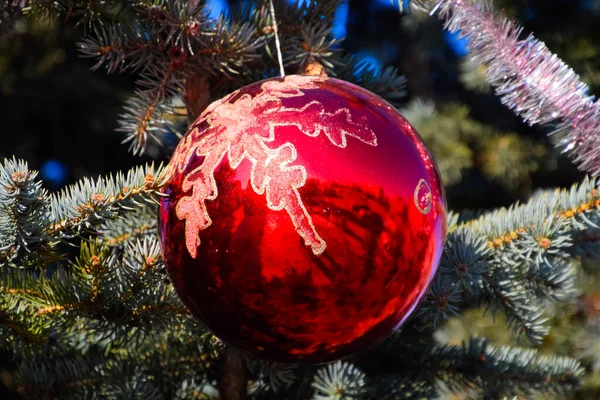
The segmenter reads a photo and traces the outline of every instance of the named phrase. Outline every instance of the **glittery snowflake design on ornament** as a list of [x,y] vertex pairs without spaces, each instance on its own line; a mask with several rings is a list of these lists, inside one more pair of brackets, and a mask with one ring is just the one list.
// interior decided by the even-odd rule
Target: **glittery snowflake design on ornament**
[[[297,159],[297,151],[293,144],[288,142],[276,148],[268,147],[275,138],[275,127],[296,126],[303,133],[311,137],[324,133],[335,146],[345,149],[349,135],[371,146],[377,146],[377,138],[366,122],[358,118],[354,119],[348,108],[328,109],[319,101],[313,100],[298,108],[286,108],[280,99],[303,97],[305,89],[318,89],[317,83],[327,78],[302,76],[288,76],[284,78],[264,82],[259,93],[254,96],[246,93],[240,96],[237,91],[210,105],[192,126],[189,134],[181,141],[170,166],[183,172],[193,154],[204,157],[202,164],[184,176],[182,185],[183,191],[192,193],[181,198],[176,205],[177,218],[185,221],[186,248],[194,259],[197,255],[197,248],[200,244],[199,232],[209,227],[212,221],[208,214],[205,201],[217,199],[218,193],[214,173],[226,154],[232,169],[236,169],[245,158],[252,162],[251,185],[256,194],[265,194],[268,208],[275,211],[285,210],[289,215],[297,232],[317,256],[324,252],[326,244],[317,231],[298,191],[305,184],[307,177],[306,169],[301,165],[289,165]],[[228,102],[239,96],[236,101]]]

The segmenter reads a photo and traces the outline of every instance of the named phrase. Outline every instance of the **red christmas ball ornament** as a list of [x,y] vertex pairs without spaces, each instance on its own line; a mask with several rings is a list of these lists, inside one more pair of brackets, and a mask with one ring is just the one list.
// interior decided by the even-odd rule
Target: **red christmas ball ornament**
[[289,76],[259,82],[245,87],[210,105],[192,126],[178,146],[170,164],[170,178],[160,205],[159,224],[164,259],[172,282],[185,304],[222,340],[261,358],[284,362],[326,362],[359,352],[387,337],[409,316],[425,293],[436,270],[444,246],[446,213],[442,184],[433,160],[417,133],[395,109],[379,97],[353,84],[325,77]]

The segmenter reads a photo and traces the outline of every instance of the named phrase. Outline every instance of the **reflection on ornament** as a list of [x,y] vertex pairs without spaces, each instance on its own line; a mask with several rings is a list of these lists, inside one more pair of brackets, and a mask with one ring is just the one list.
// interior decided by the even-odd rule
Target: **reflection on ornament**
[[431,211],[432,203],[433,203],[431,189],[425,180],[421,179],[418,184],[415,190],[414,195],[414,202],[416,206],[422,214],[427,214]]
[[210,105],[180,142],[170,165],[170,179],[165,188],[166,197],[161,200],[159,225],[163,255],[170,278],[185,304],[222,340],[262,358],[285,362],[324,362],[356,353],[387,337],[410,315],[424,295],[436,270],[444,244],[446,211],[441,182],[432,158],[414,129],[386,102],[356,85],[324,77],[289,76],[251,84]]

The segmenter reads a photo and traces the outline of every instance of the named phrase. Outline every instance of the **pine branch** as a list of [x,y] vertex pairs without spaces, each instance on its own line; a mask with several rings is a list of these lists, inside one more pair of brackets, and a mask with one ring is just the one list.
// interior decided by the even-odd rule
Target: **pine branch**
[[[534,343],[539,343],[548,332],[543,315],[544,300],[564,301],[576,295],[575,274],[569,255],[573,238],[588,230],[594,231],[600,221],[600,202],[596,179],[585,179],[581,184],[575,185],[569,190],[546,191],[525,204],[484,214],[477,219],[463,221],[450,230],[445,251],[442,257],[441,269],[429,295],[420,310],[421,320],[438,323],[456,313],[462,304],[472,305],[474,301],[487,303],[494,311],[501,310],[507,315],[508,324],[518,336],[525,335]],[[462,302],[457,298],[462,295]]]
[[[0,346],[4,349],[10,346],[15,348],[22,352],[21,346],[18,346],[15,342],[22,342],[26,344],[31,344],[36,345],[48,343],[48,334],[41,319],[36,314],[34,310],[21,302],[15,297],[10,296],[10,292],[9,295],[3,294],[0,298],[0,331],[2,331],[2,339]],[[16,357],[17,352],[14,352]]]
[[567,190],[545,191],[523,205],[516,205],[507,209],[503,208],[483,215],[475,220],[462,222],[459,226],[464,226],[480,233],[487,237],[490,248],[498,249],[509,247],[522,252],[532,248],[524,244],[521,249],[515,245],[527,242],[539,251],[550,250],[554,246],[563,247],[563,241],[562,234],[597,228],[600,221],[600,197],[598,193],[598,181],[594,178],[585,178],[580,184],[576,184]]
[[289,40],[284,42],[282,53],[286,55],[283,62],[287,65],[294,66],[301,70],[311,63],[318,63],[329,69],[334,68],[333,61],[330,60],[333,54],[341,50],[334,47],[337,43],[336,39],[330,37],[331,26],[326,25],[321,21],[316,25],[302,25],[300,35],[294,36]]
[[526,289],[525,283],[508,268],[495,268],[483,275],[483,282],[484,290],[487,296],[486,300],[494,312],[500,309],[506,314],[508,325],[514,334],[519,338],[524,334],[533,343],[539,344],[551,329],[543,324],[548,320],[543,317],[543,309],[540,299],[533,297],[531,292]]
[[367,68],[366,64],[358,57],[352,56],[343,56],[331,61],[335,65],[332,72],[334,76],[340,79],[354,83],[367,89],[388,101],[396,105],[406,96],[406,78],[400,74],[399,70],[393,67],[387,67],[379,71],[374,70]]
[[165,74],[159,85],[153,89],[143,90],[137,90],[132,98],[130,98],[124,108],[125,112],[120,115],[117,131],[125,133],[125,137],[121,143],[129,143],[129,150],[135,155],[141,155],[145,153],[150,141],[158,144],[162,143],[159,138],[167,131],[170,123],[162,117],[171,111],[169,107],[164,103],[167,86],[172,75],[172,70],[168,69]]
[[50,251],[49,247],[44,247],[40,253],[36,254],[48,239],[43,232],[48,223],[49,213],[48,205],[49,195],[42,187],[40,181],[36,180],[38,172],[29,170],[25,162],[14,159],[5,159],[0,168],[0,265],[13,262],[19,257],[34,256],[50,257]]
[[66,21],[73,21],[76,26],[82,25],[87,29],[92,29],[113,18],[128,7],[128,2],[120,0],[53,0],[49,1],[39,0],[22,0],[22,12],[26,15],[39,20],[48,20],[52,21],[61,18]]
[[58,194],[53,195],[50,202],[50,226],[47,233],[54,236],[71,237],[87,231],[92,231],[108,219],[118,217],[130,211],[146,202],[155,202],[160,190],[167,178],[166,169],[161,166],[157,168],[152,165],[131,169],[127,174],[119,173],[114,177],[100,178],[96,181],[86,178]]
[[115,253],[113,248],[96,242],[83,243],[80,257],[65,270],[60,266],[57,272],[46,278],[25,270],[7,269],[0,271],[0,286],[1,292],[0,313],[7,316],[0,322],[13,333],[8,344],[19,347],[19,343],[32,344],[42,344],[48,342],[49,332],[58,332],[60,342],[69,348],[74,347],[84,350],[92,346],[102,347],[104,352],[109,352],[112,348],[142,343],[167,327],[177,327],[181,331],[189,330],[195,323],[166,278],[156,237],[149,237],[128,246],[123,254]]
[[140,70],[141,75],[135,95],[130,99],[120,120],[118,130],[126,134],[124,142],[131,142],[130,149],[135,154],[143,154],[150,139],[160,144],[159,137],[171,127],[163,118],[164,113],[171,111],[167,101],[169,97],[179,96],[184,85],[184,80],[219,73],[226,76],[238,75],[258,59],[258,46],[264,42],[264,38],[255,36],[255,27],[248,23],[241,23],[225,19],[209,20],[206,16],[206,6],[201,2],[168,1],[163,3],[137,4],[135,10],[137,18],[133,18],[130,25],[114,23],[95,29],[89,37],[78,45],[83,57],[99,58],[92,70],[105,66],[109,72],[132,70]]
[[537,350],[516,348],[512,348],[505,346],[498,347],[490,345],[485,339],[472,338],[469,343],[462,346],[445,346],[434,348],[423,359],[424,366],[435,368],[440,379],[473,384],[495,392],[510,395],[524,394],[528,395],[538,391],[552,391],[563,394],[577,388],[584,371],[579,362],[574,359],[566,357],[540,355]]
[[281,363],[265,361],[248,357],[246,360],[250,374],[253,374],[257,376],[257,380],[254,387],[250,386],[249,391],[250,394],[254,394],[258,391],[261,391],[277,393],[290,388],[299,378],[297,374],[298,370],[297,366],[290,364],[281,364]]
[[152,32],[142,33],[135,24],[131,25],[116,23],[109,23],[93,29],[77,46],[82,57],[99,59],[90,69],[95,70],[105,67],[108,73],[132,71],[138,71],[148,65],[153,65],[159,58],[156,53],[157,39]]
[[208,381],[210,369],[214,367],[220,351],[215,347],[214,336],[196,331],[189,331],[182,335],[178,332],[154,337],[150,340],[137,344],[128,343],[125,351],[104,352],[100,347],[93,345],[83,351],[73,348],[66,350],[48,347],[38,352],[37,357],[28,357],[19,362],[14,384],[16,390],[27,397],[73,398],[78,399],[83,397],[102,398],[190,398],[175,396],[195,393],[194,398],[210,398],[211,387]]
[[41,357],[37,359],[25,361],[21,364],[16,378],[18,382],[17,390],[31,397],[52,398],[76,398],[89,397],[98,392],[102,382],[101,377],[97,370],[105,361],[100,355],[77,355],[65,354],[58,357],[54,356]]
[[[114,329],[113,324],[150,329],[175,323],[179,323],[189,315],[189,311],[182,305],[171,285],[166,282],[157,238],[153,237],[136,243],[127,250],[121,259],[114,254],[110,248],[97,242],[84,243],[81,248],[81,256],[69,267],[69,274],[60,282],[58,278],[45,282],[37,282],[37,288],[47,286],[42,298],[35,298],[39,315],[50,316],[57,313],[70,313],[75,317],[83,317],[100,321],[95,330]],[[109,323],[106,327],[102,325],[105,321]]]
[[351,364],[346,362],[339,361],[323,367],[318,370],[311,385],[315,389],[314,399],[322,400],[326,400],[338,398],[351,399],[359,399],[365,392],[366,380],[365,374],[359,369]]
[[98,233],[103,236],[105,244],[112,247],[122,247],[137,240],[142,240],[147,237],[156,235],[157,229],[157,207],[153,204],[146,204],[132,212],[126,213],[123,217],[109,220],[102,224],[98,229]]
[[[113,23],[94,27],[91,35],[78,45],[82,55],[99,59],[92,69],[105,66],[109,72],[132,70],[140,70],[142,78],[138,84],[145,89],[138,89],[127,105],[119,123],[119,130],[126,134],[124,142],[130,142],[130,150],[137,154],[142,154],[151,140],[160,143],[160,137],[170,128],[162,116],[171,110],[167,103],[169,95],[178,96],[187,81],[209,76],[218,75],[221,81],[229,80],[235,89],[245,81],[244,77],[256,73],[264,74],[265,68],[274,63],[272,54],[261,58],[260,51],[263,46],[270,53],[270,42],[273,37],[271,18],[265,7],[247,8],[241,11],[233,11],[230,18],[209,19],[204,2],[169,1],[165,2],[138,2],[133,7],[133,16],[128,24]],[[333,53],[334,40],[329,37],[335,11],[339,2],[335,1],[319,2],[305,2],[298,6],[285,1],[277,0],[275,4],[282,28],[281,32],[283,47],[290,65],[302,65],[315,60],[326,66],[334,66],[328,60]],[[391,96],[397,96],[390,84],[398,86],[404,83],[394,81],[395,72],[390,71],[385,72],[387,85],[378,89],[387,92]],[[365,74],[365,82],[376,84],[375,77]],[[195,96],[184,96],[185,101],[195,101]],[[201,104],[205,107],[209,102],[207,97]],[[220,86],[224,82],[219,82],[214,86]],[[200,114],[197,109],[192,115]]]

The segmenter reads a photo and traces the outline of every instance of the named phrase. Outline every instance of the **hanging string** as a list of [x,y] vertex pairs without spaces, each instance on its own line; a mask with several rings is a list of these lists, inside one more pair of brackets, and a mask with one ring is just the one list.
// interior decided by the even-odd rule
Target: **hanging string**
[[270,6],[270,12],[273,22],[273,26],[275,38],[276,49],[277,51],[278,61],[280,69],[280,73],[281,77],[285,77],[285,75],[281,50],[281,47],[278,34],[278,28],[276,20],[275,11],[273,3],[273,0],[269,0]]

